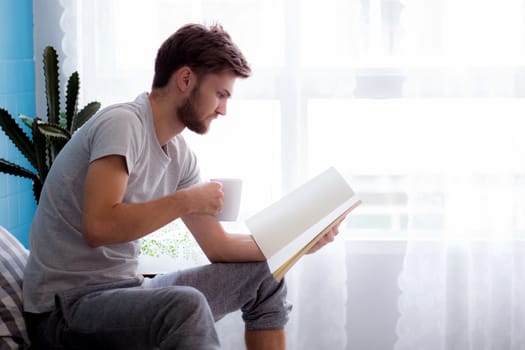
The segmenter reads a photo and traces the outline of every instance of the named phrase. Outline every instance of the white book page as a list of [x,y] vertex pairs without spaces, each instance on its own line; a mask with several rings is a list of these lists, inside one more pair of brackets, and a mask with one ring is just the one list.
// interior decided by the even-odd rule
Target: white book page
[[281,199],[248,219],[246,225],[265,257],[269,260],[278,254],[275,260],[286,261],[305,245],[348,208],[355,199],[353,191],[343,177],[332,167],[285,196]]
[[321,232],[326,228],[347,210],[360,199],[356,197],[352,197],[332,212],[295,239],[274,254],[274,255],[267,259],[267,263],[272,273],[278,269],[305,246]]

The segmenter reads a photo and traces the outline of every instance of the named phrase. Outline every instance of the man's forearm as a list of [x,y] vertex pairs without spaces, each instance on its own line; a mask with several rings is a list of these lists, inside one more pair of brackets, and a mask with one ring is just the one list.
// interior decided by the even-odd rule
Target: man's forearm
[[266,259],[255,242],[251,235],[229,233],[225,231],[222,225],[211,216],[203,215],[189,215],[182,218],[184,222],[198,243],[205,254],[211,262],[238,262],[261,261]]
[[213,257],[207,257],[213,262],[241,262],[262,261],[266,260],[259,248],[256,244],[251,235],[239,234],[227,234],[220,248],[215,250],[217,251]]
[[83,222],[83,233],[86,243],[92,247],[96,247],[104,245],[128,242],[138,239],[162,227],[172,221],[188,213],[188,208],[184,199],[184,194],[178,192],[173,194],[153,201],[141,203],[117,203],[108,210],[101,211],[97,213],[93,212],[84,213]]

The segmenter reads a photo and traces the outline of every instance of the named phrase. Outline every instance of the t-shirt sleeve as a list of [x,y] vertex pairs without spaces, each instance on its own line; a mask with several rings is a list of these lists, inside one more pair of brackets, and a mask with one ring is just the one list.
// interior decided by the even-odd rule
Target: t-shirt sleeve
[[137,116],[130,111],[123,109],[112,109],[99,116],[100,120],[92,126],[88,132],[88,141],[91,152],[90,162],[111,155],[120,155],[125,157],[128,173],[133,172],[133,167],[141,153],[144,146],[142,141],[144,132],[141,122]]
[[201,182],[200,171],[198,164],[197,159],[194,153],[190,149],[188,159],[187,159],[185,175],[179,184],[178,188],[181,189],[190,187],[200,182]]
[[182,136],[183,135],[179,135],[175,140],[175,146],[178,150],[179,154],[182,154],[183,157],[180,180],[178,184],[177,189],[178,190],[190,187],[200,182],[201,182],[200,169],[198,165],[197,155],[192,151]]

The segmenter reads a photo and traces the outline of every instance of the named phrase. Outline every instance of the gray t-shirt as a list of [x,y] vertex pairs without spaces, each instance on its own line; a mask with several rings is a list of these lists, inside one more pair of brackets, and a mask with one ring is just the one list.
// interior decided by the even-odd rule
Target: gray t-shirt
[[144,92],[133,102],[115,105],[103,109],[76,132],[57,157],[46,180],[32,224],[30,240],[30,256],[25,270],[23,294],[25,311],[39,313],[54,309],[54,297],[56,293],[74,288],[119,281],[137,277],[136,271],[140,246],[138,241],[91,248],[84,241],[82,235],[82,208],[85,178],[90,162],[109,155],[120,155],[125,156],[129,178],[123,202],[136,203],[155,199],[199,182],[200,176],[196,158],[180,134],[168,143],[166,150],[162,149],[156,137],[148,95]]

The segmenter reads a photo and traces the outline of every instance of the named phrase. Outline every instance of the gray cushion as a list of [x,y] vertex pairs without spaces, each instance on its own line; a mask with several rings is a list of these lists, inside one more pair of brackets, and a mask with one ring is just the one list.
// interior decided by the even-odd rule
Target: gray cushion
[[29,344],[25,322],[23,318],[22,287],[23,270],[27,260],[28,254],[28,250],[13,236],[6,230],[0,226],[0,349],[25,349],[29,348]]

